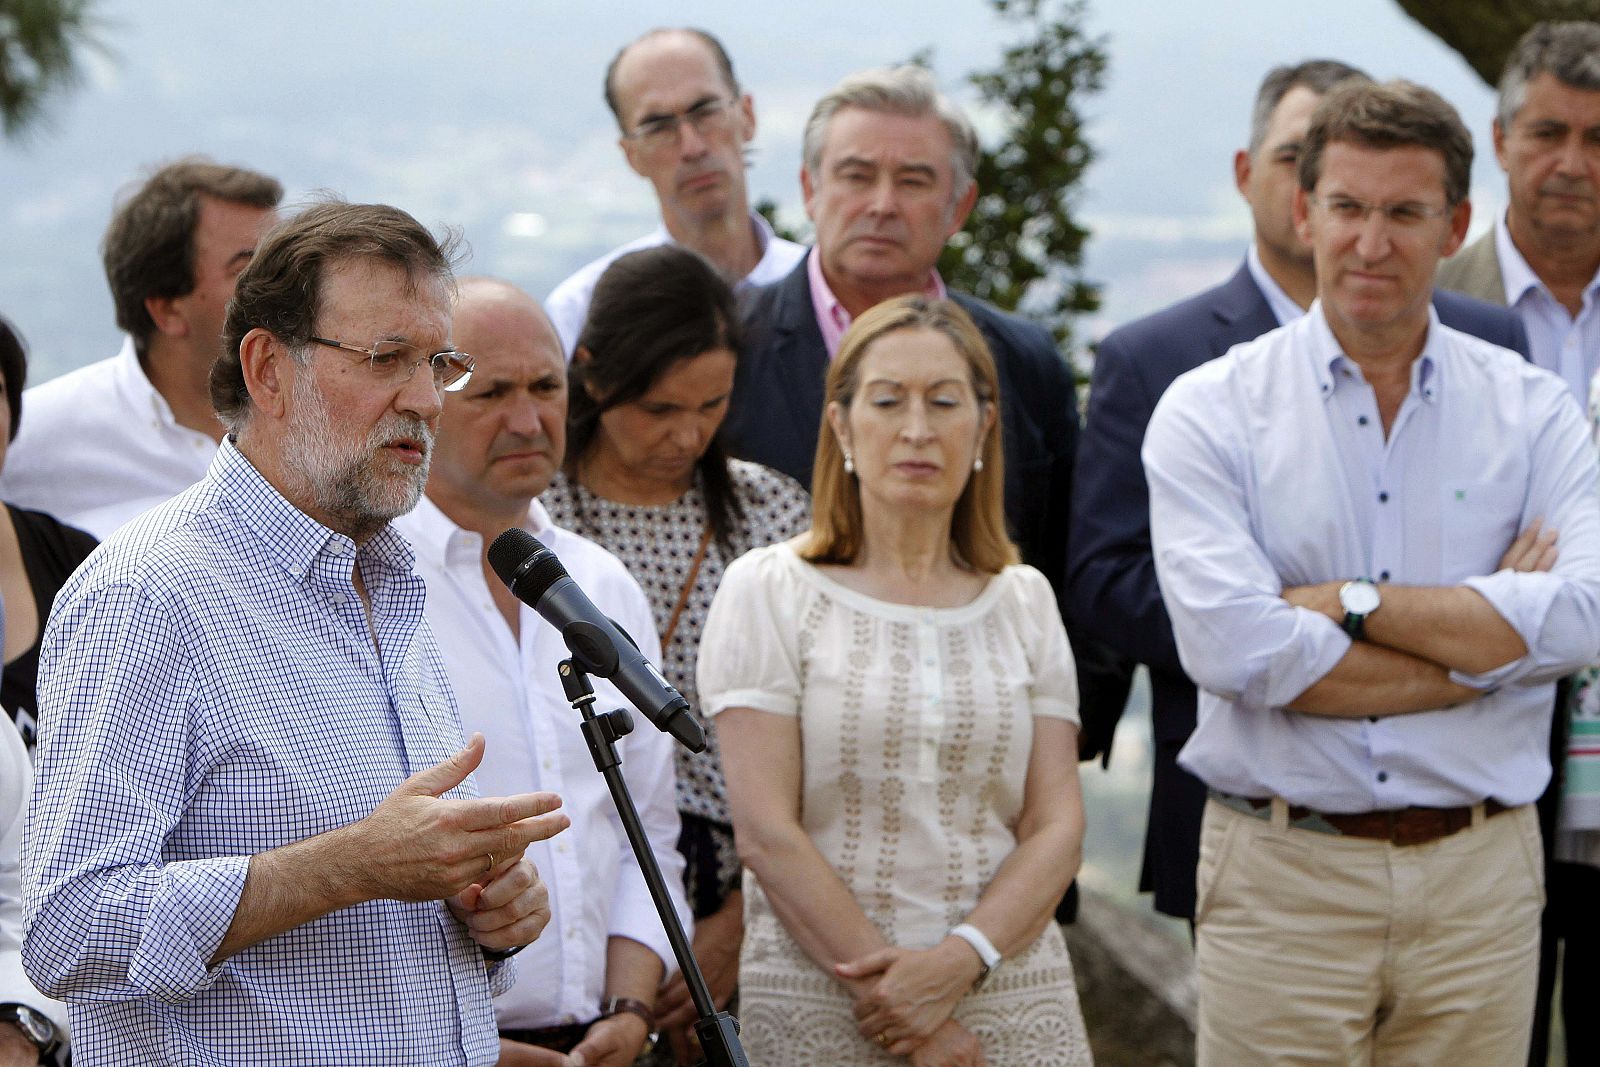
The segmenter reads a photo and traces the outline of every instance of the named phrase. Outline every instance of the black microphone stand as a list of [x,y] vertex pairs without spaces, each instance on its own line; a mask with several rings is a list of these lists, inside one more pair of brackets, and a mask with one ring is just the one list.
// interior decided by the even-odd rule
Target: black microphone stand
[[592,708],[596,698],[587,674],[572,658],[561,661],[558,670],[567,699],[582,718],[581,730],[594,762],[606,782],[699,1016],[693,1027],[705,1056],[702,1067],[750,1067],[739,1039],[737,1021],[729,1012],[717,1010],[672,902],[664,878],[651,849],[626,782],[620,771],[621,759],[614,743],[633,730],[632,716],[623,708],[595,715]]

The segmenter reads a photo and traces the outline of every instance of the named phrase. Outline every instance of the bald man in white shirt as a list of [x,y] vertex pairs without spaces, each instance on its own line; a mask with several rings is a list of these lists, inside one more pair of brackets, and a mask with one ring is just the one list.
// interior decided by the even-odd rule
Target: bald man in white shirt
[[[471,278],[462,282],[454,319],[455,343],[477,360],[471,380],[461,391],[447,394],[425,499],[397,524],[417,549],[417,569],[427,582],[426,612],[447,661],[466,730],[483,732],[489,743],[477,779],[488,792],[515,781],[559,793],[573,825],[559,840],[530,852],[549,889],[553,928],[522,954],[520,983],[496,1001],[503,1065],[628,1065],[655,1030],[652,1008],[657,988],[674,963],[669,943],[604,784],[559,684],[556,665],[568,654],[558,632],[510,594],[487,564],[486,547],[506,528],[523,527],[554,551],[595,604],[629,633],[651,661],[659,662],[659,645],[648,600],[621,562],[597,545],[553,525],[537,497],[559,468],[564,455],[567,373],[559,337],[535,301],[509,284]],[[643,722],[619,743],[623,771],[684,926],[692,924],[682,887],[672,740]],[[600,709],[627,704],[611,685],[596,680]]]

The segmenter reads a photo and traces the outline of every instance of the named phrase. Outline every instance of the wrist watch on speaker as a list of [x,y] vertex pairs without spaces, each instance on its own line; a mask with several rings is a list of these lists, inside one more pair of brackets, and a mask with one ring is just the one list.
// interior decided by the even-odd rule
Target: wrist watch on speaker
[[54,1023],[42,1013],[26,1005],[12,1002],[0,1004],[0,1024],[12,1024],[38,1048],[41,1059],[53,1055],[60,1045],[59,1033]]

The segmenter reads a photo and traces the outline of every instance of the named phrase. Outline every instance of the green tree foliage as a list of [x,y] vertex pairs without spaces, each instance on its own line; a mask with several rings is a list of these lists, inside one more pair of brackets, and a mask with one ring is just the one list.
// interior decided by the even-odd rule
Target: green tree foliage
[[1078,106],[1084,96],[1101,89],[1107,62],[1102,41],[1083,35],[1084,0],[990,0],[1001,17],[1022,29],[1019,42],[1006,49],[997,68],[969,76],[983,104],[1000,119],[999,136],[980,155],[977,173],[979,197],[965,229],[946,248],[938,267],[949,284],[1048,325],[1062,342],[1071,342],[1074,316],[1099,308],[1099,288],[1080,273],[1088,231],[1073,218],[1077,191],[1094,153],[1085,136]]
[[1461,55],[1471,68],[1489,85],[1496,86],[1505,61],[1518,39],[1537,22],[1551,20],[1600,20],[1600,0],[1398,0],[1399,6],[1411,17]]
[[81,48],[91,42],[93,0],[0,0],[0,128],[8,138],[16,137],[40,120],[47,97],[78,82],[79,75],[77,57]]

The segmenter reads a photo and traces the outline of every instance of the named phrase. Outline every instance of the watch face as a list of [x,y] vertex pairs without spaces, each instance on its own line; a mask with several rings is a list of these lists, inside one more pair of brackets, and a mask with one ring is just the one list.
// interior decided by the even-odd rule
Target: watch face
[[43,1047],[52,1041],[55,1033],[53,1024],[40,1013],[25,1005],[17,1004],[8,1006],[9,1010],[6,1014],[22,1031],[25,1036],[36,1045]]
[[1379,606],[1380,596],[1376,585],[1365,581],[1352,581],[1341,587],[1340,596],[1341,606],[1349,613],[1363,616],[1369,614]]

